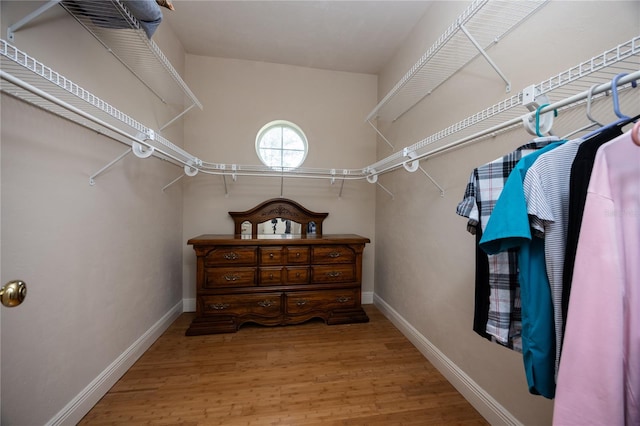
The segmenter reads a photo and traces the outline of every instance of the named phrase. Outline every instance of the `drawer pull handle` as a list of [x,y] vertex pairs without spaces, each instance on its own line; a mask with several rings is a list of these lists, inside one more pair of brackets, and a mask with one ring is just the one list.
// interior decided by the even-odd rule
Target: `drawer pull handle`
[[229,307],[231,305],[224,303],[218,303],[214,304],[211,304],[207,305],[208,310],[209,309],[216,310],[223,310]]
[[235,260],[239,258],[238,254],[234,252],[227,252],[229,253],[225,253],[223,257],[227,260]]
[[270,300],[266,300],[258,302],[258,305],[262,307],[269,307],[273,306],[273,302]]
[[342,296],[340,297],[338,297],[337,300],[340,303],[345,303],[351,300],[351,298],[350,297]]
[[226,281],[237,281],[240,277],[237,275],[230,275],[228,274],[224,276],[224,277]]
[[299,278],[300,276],[300,272],[297,272],[296,274],[296,278]]
[[302,299],[296,302],[297,307],[298,306],[305,306],[303,305],[307,304],[308,300]]
[[273,279],[274,275],[273,277],[273,273],[270,273],[269,278],[272,279]]
[[297,258],[301,257],[300,256],[300,252],[297,252],[296,255]]
[[269,255],[270,258],[273,258],[274,256],[273,252],[272,254],[271,252]]
[[331,252],[327,255],[331,258],[336,258],[340,257],[341,253],[339,252],[334,251],[332,252]]
[[326,275],[333,278],[338,277],[342,274],[340,271],[329,271],[331,272],[327,272]]

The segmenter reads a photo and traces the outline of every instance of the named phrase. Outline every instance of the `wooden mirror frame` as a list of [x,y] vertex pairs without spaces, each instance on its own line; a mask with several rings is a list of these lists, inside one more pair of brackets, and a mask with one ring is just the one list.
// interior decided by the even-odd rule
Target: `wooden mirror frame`
[[251,238],[258,238],[258,224],[271,220],[275,218],[287,219],[301,224],[301,236],[306,237],[309,222],[314,222],[316,231],[314,235],[317,237],[322,237],[322,223],[329,213],[320,213],[311,211],[294,201],[289,199],[281,198],[274,198],[266,201],[249,210],[242,212],[229,212],[234,221],[234,234],[239,235],[242,233],[242,224],[247,221],[251,223]]

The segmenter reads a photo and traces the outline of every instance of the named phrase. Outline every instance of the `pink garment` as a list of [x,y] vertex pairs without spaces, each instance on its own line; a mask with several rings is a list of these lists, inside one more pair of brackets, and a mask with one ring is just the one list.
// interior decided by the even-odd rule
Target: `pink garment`
[[553,421],[554,425],[640,425],[640,147],[635,145],[628,132],[604,145],[598,150],[589,186],[576,256],[567,320],[558,376]]

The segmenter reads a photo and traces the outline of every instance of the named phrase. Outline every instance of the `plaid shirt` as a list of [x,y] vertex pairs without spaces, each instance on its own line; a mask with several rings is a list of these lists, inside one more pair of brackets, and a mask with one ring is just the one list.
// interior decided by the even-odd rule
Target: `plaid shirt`
[[[499,343],[520,352],[522,351],[521,338],[521,309],[518,278],[517,250],[512,249],[493,255],[488,255],[489,277],[476,277],[476,286],[486,286],[488,281],[489,305],[488,319],[486,326],[486,333]],[[456,214],[468,218],[467,230],[472,234],[476,234],[478,225],[484,231],[490,215],[510,173],[522,157],[553,142],[558,141],[558,137],[545,137],[536,139],[518,148],[514,151],[489,163],[474,169],[471,175],[462,201],[458,204]]]

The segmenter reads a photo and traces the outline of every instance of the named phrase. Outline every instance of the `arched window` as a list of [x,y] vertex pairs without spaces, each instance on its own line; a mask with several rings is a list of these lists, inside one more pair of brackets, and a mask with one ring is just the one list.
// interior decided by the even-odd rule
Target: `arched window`
[[258,156],[263,163],[275,170],[291,170],[300,166],[305,160],[308,150],[308,143],[304,133],[296,124],[283,120],[277,120],[269,123],[262,127],[258,133],[256,139],[256,151]]

